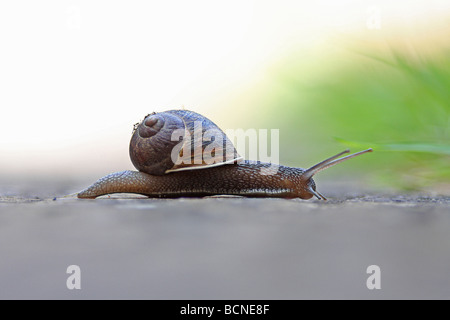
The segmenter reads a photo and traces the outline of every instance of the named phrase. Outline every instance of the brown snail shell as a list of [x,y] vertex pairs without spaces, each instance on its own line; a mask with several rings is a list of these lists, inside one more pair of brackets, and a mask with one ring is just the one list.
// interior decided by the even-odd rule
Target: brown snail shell
[[[231,141],[217,125],[207,118],[197,113],[186,110],[171,110],[163,112],[148,114],[143,121],[136,126],[130,142],[129,152],[132,163],[139,171],[154,175],[161,175],[172,172],[199,169],[204,169],[239,162],[244,159],[237,152]],[[204,156],[205,151],[211,155],[213,160]]]

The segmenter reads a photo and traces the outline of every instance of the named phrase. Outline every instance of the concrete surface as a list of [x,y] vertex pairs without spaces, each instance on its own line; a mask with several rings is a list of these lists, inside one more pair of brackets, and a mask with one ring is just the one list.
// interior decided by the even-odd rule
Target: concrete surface
[[[142,299],[381,299],[450,299],[450,197],[432,197],[417,195],[386,195],[347,192],[344,188],[320,191],[331,197],[328,202],[275,199],[215,198],[163,200],[135,198],[126,195],[94,200],[80,200],[73,197],[53,199],[52,194],[61,195],[74,191],[70,183],[40,185],[32,182],[18,185],[4,184],[0,187],[0,299],[74,299],[133,298]],[[66,286],[66,267],[74,264],[81,267],[81,290],[68,290]],[[381,290],[368,290],[366,269],[369,265],[378,265],[381,269]]]

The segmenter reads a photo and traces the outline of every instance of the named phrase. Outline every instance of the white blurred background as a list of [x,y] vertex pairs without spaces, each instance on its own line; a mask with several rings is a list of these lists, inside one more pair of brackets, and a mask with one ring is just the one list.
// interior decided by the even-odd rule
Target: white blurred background
[[0,175],[42,175],[53,172],[59,175],[91,175],[96,178],[109,172],[133,168],[128,156],[128,145],[133,125],[150,112],[183,107],[205,114],[223,128],[254,127],[249,113],[258,110],[258,91],[270,90],[270,67],[292,51],[299,50],[307,57],[325,49],[330,35],[355,34],[367,29],[367,21],[374,7],[383,15],[382,23],[407,21],[432,14],[437,15],[450,9],[450,0],[406,1],[178,1],[59,1],[1,1],[0,6]]

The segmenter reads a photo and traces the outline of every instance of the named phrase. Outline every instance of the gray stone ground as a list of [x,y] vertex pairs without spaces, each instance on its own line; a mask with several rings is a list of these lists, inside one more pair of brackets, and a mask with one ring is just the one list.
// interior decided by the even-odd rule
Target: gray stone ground
[[[40,183],[34,181],[13,184],[4,182],[0,187],[0,299],[30,298],[86,299],[109,298],[184,299],[376,299],[431,298],[450,299],[450,197],[433,197],[417,195],[384,195],[369,193],[355,186],[320,188],[321,192],[331,197],[328,202],[274,199],[217,198],[164,200],[131,198],[125,195],[95,200],[80,200],[70,197],[53,200],[53,196],[66,194],[85,186],[68,181]],[[66,267],[73,264],[81,266],[81,290],[67,290],[66,285]],[[368,265],[378,265],[381,269],[381,290],[368,290],[366,285]]]

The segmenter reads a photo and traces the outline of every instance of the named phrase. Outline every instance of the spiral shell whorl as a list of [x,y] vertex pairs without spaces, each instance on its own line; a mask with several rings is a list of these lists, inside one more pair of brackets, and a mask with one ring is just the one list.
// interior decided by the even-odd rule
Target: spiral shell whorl
[[[242,159],[235,149],[231,142],[220,128],[209,119],[201,115],[191,111],[185,110],[172,110],[164,112],[149,114],[136,128],[131,139],[129,152],[132,163],[139,171],[155,175],[162,175],[168,172],[186,170],[201,169],[233,162],[238,161]],[[204,149],[213,142],[207,138],[212,136],[216,139],[221,139],[221,141],[215,144],[214,152],[223,157],[218,162],[211,164],[205,163],[202,158]],[[173,142],[172,133],[176,130],[180,131],[184,139],[188,133],[190,137],[191,154],[182,156],[182,151],[185,150],[177,139]],[[175,154],[184,159],[192,160],[189,163],[180,163],[174,164],[172,157],[172,153],[175,147],[180,149],[175,150]],[[200,150],[194,150],[197,146],[201,148]],[[180,136],[176,133],[175,137]],[[183,147],[186,142],[184,140]]]
[[171,141],[172,133],[175,129],[184,128],[184,124],[183,119],[166,112],[149,115],[141,122],[135,131],[131,139],[129,152],[131,160],[134,166],[140,171],[156,175],[160,175],[164,174],[166,170],[172,168],[174,164],[171,158],[172,149],[180,142],[176,141]]

